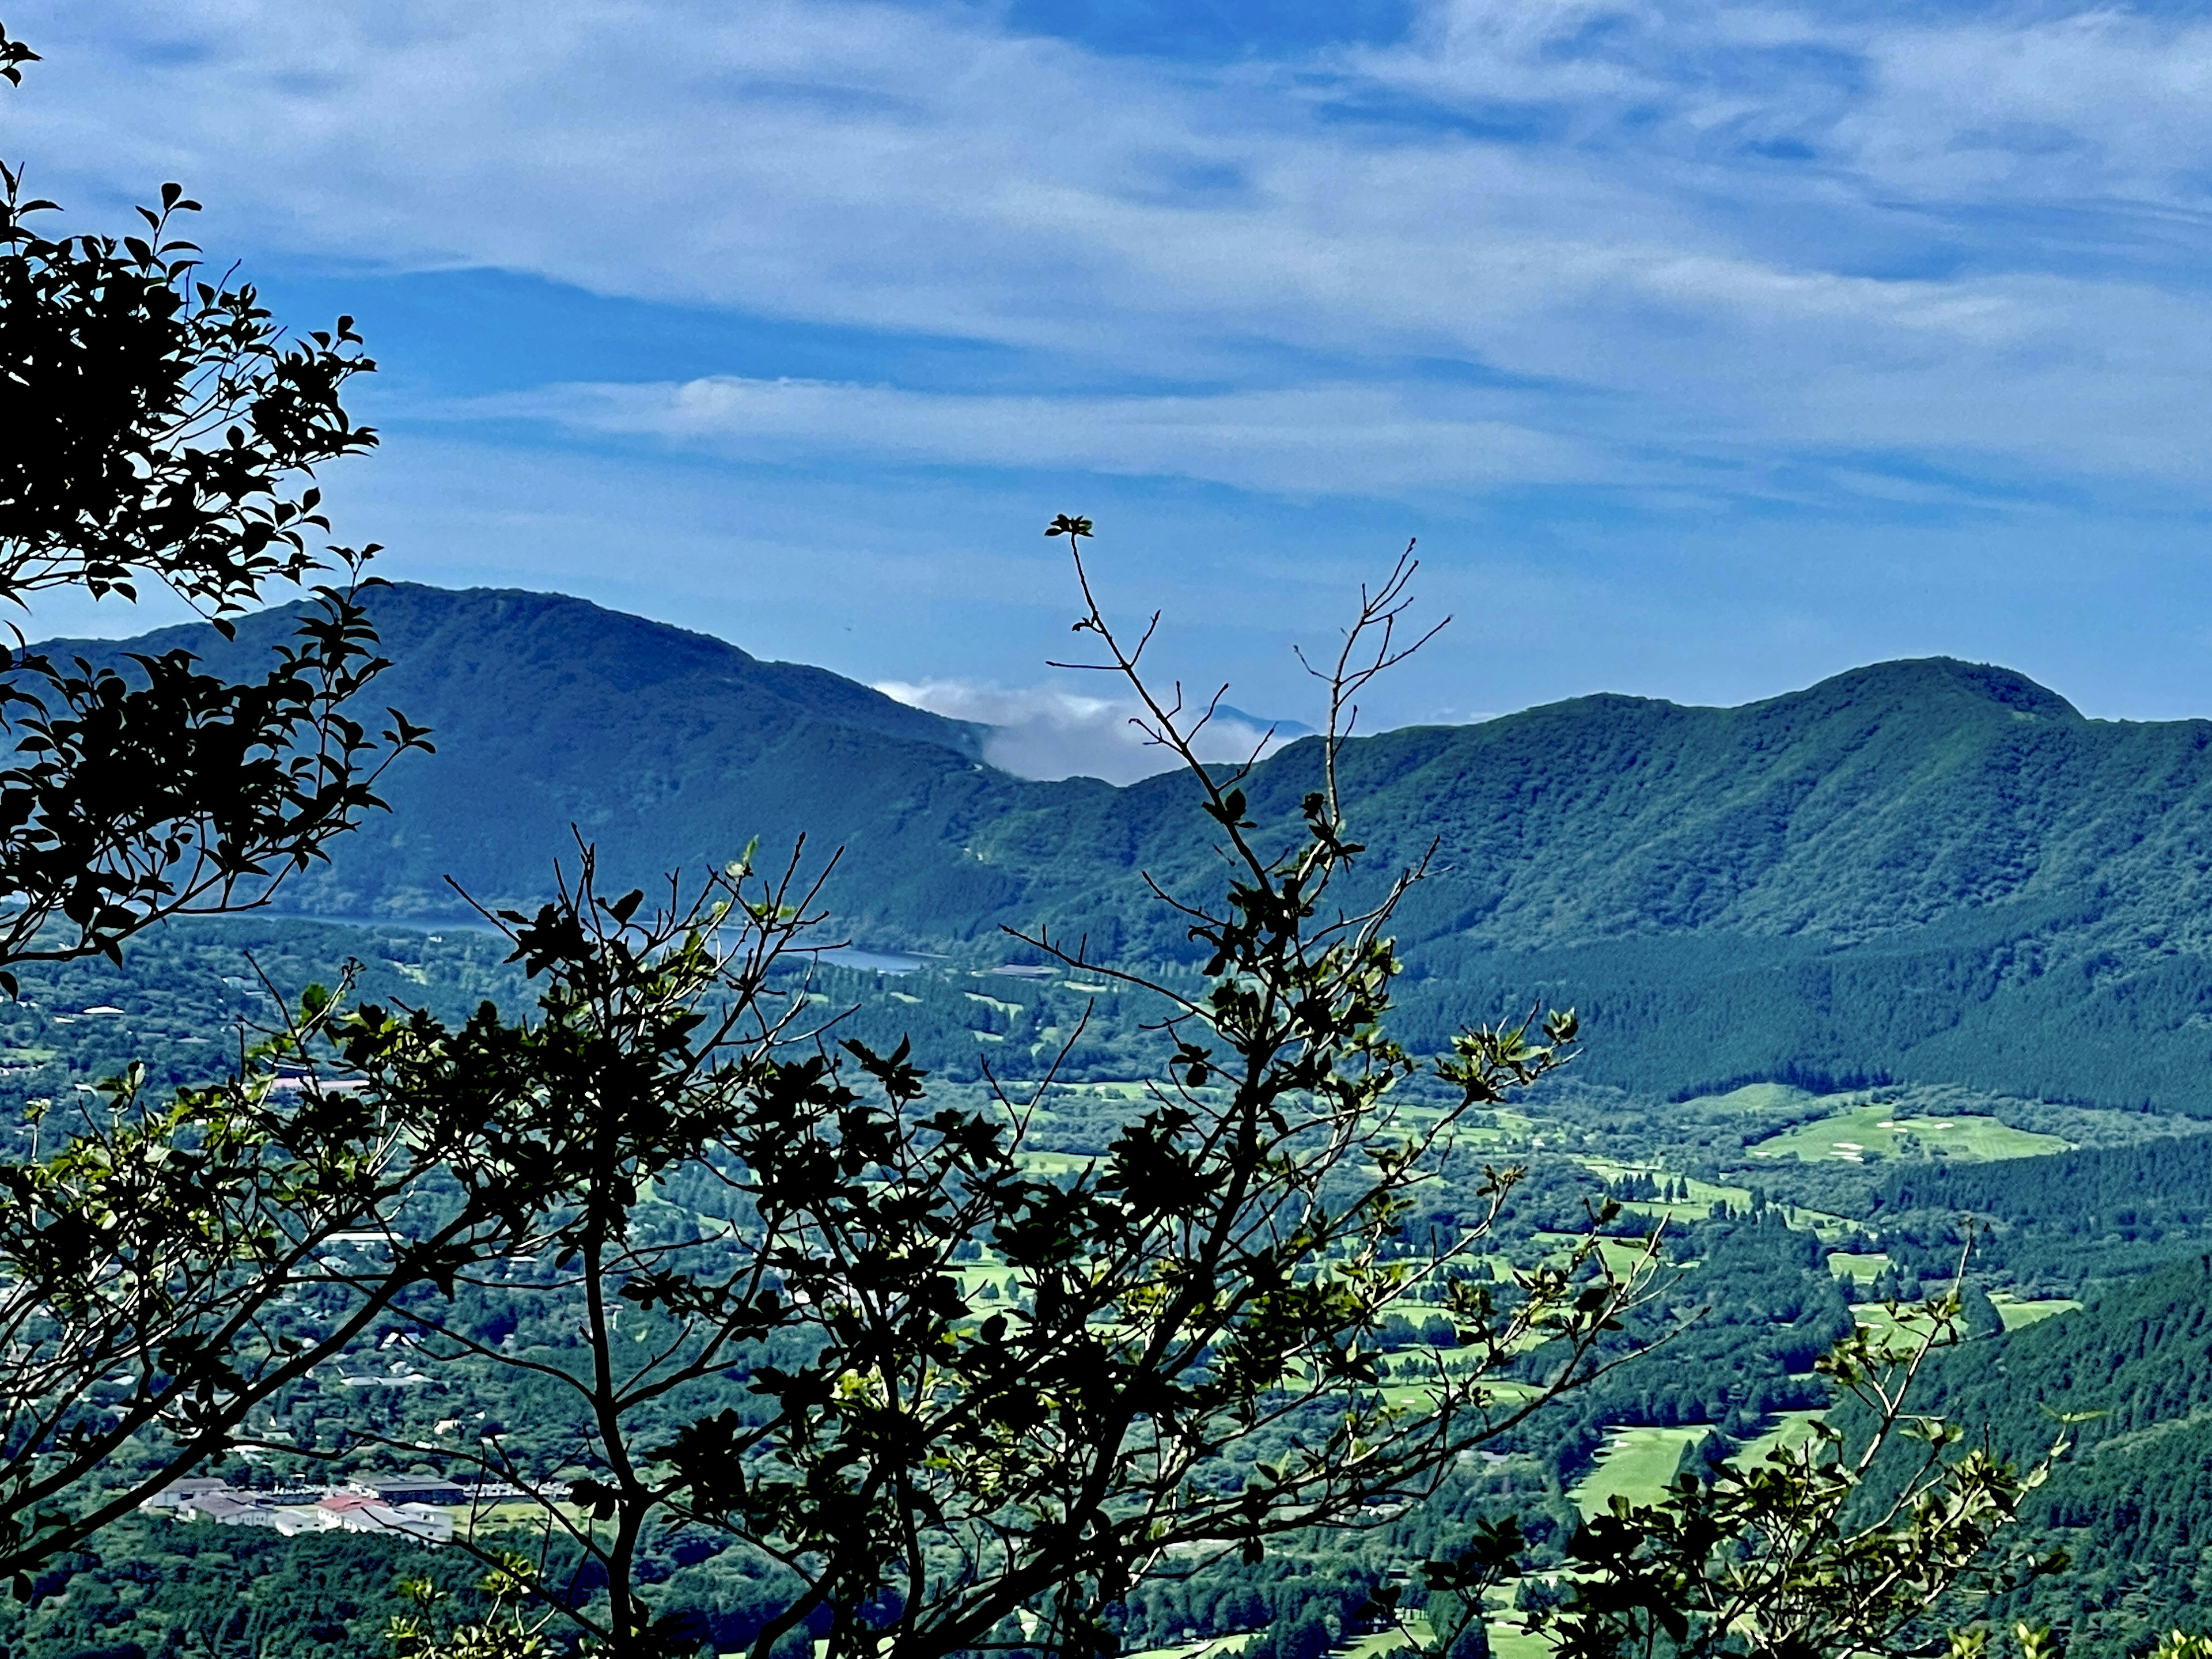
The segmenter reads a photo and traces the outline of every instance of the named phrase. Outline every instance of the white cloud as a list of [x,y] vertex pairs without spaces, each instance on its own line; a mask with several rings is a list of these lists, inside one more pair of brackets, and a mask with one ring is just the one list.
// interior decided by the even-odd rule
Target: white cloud
[[[1404,45],[1288,63],[1165,67],[1006,33],[984,11],[804,0],[408,3],[402,0],[34,0],[9,21],[48,55],[9,112],[34,176],[121,189],[185,177],[246,241],[404,267],[496,264],[605,292],[1000,343],[1044,355],[1022,384],[985,395],[720,380],[549,390],[531,408],[575,424],[751,444],[863,448],[994,465],[1088,464],[1294,492],[1606,478],[1667,483],[1665,458],[1744,468],[1796,447],[1931,450],[1954,464],[2203,482],[2212,316],[2198,282],[2212,183],[2212,24],[2099,9],[1881,20],[1777,5],[1655,5],[1625,0],[1437,0]],[[1502,376],[1480,397],[1420,397],[1433,358]],[[1088,388],[1135,377],[1186,391],[1109,398]]]
[[[988,763],[1018,776],[1039,780],[1091,775],[1120,785],[1175,769],[1181,763],[1162,748],[1150,744],[1130,721],[1137,708],[1131,702],[1047,687],[1006,689],[949,678],[915,683],[880,681],[874,689],[902,702],[954,719],[980,722],[994,728],[983,751]],[[1217,714],[1202,728],[1195,743],[1201,757],[1210,762],[1237,763],[1278,746],[1306,729],[1289,724],[1270,736],[1270,727],[1238,714]]]
[[574,429],[653,435],[757,453],[842,449],[932,463],[1185,477],[1292,495],[1600,477],[1604,463],[1575,442],[1448,406],[1427,408],[1391,387],[1333,386],[1190,397],[1065,397],[926,393],[884,386],[715,376],[678,384],[586,384],[472,402],[462,413],[542,417]]
[[2205,197],[2204,167],[2212,137],[2212,25],[2201,19],[2154,19],[2118,8],[2097,7],[2068,15],[1896,29],[1867,39],[1864,52],[1877,76],[1872,98],[1839,125],[1859,167],[1920,196],[2085,202],[2107,198],[2202,209]]

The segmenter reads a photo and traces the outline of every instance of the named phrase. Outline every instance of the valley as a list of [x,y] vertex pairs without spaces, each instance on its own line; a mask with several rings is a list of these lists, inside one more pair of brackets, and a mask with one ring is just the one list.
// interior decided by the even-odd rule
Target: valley
[[[2050,1409],[2096,1414],[2029,1519],[2089,1564],[2069,1591],[2038,1585],[2013,1601],[2118,1652],[2167,1623],[2211,1625],[2210,1382],[2199,1376],[2212,1220],[2212,936],[2191,907],[2212,854],[2212,763],[2198,726],[2113,728],[2002,670],[1888,664],[1742,710],[1702,710],[1596,697],[1472,726],[1392,732],[1352,745],[1345,767],[1379,868],[1437,845],[1402,914],[1394,1030],[1426,1059],[1461,1025],[1547,1002],[1581,1012],[1583,1052],[1560,1074],[1464,1121],[1411,1200],[1397,1248],[1407,1261],[1463,1234],[1486,1168],[1522,1168],[1491,1236],[1448,1271],[1498,1288],[1564,1249],[1607,1204],[1603,1258],[1625,1264],[1657,1232],[1658,1288],[1612,1342],[1633,1359],[1539,1413],[1388,1524],[1244,1562],[1208,1560],[1136,1589],[1121,1611],[1124,1649],[1302,1659],[1374,1651],[1357,1611],[1375,1586],[1451,1543],[1476,1515],[1522,1517],[1534,1585],[1554,1579],[1576,1522],[1617,1496],[1639,1504],[1708,1456],[1751,1460],[1798,1439],[1831,1397],[1813,1362],[1854,1326],[1910,1334],[1909,1305],[1966,1269],[1966,1340],[1934,1365],[1931,1398],[2027,1456]],[[1068,1182],[1106,1157],[1172,1051],[1154,1000],[1000,931],[1047,921],[1087,955],[1195,993],[1201,965],[1139,885],[1208,880],[1184,785],[1028,784],[982,764],[977,733],[816,672],[550,596],[394,588],[382,604],[399,699],[439,729],[440,754],[392,786],[393,811],[285,892],[289,912],[167,924],[112,961],[24,966],[21,997],[0,1012],[0,1139],[21,1158],[58,1123],[94,1121],[134,1062],[149,1093],[217,1080],[310,983],[448,1019],[527,1002],[526,976],[439,878],[497,905],[543,893],[572,824],[633,879],[805,834],[829,920],[771,982],[800,1043],[910,1044],[933,1103],[989,1112],[996,1088],[1029,1104],[1028,1172]],[[428,1558],[411,1542],[352,1534],[276,1539],[143,1516],[0,1611],[0,1642],[27,1658],[355,1653],[392,1613],[387,1586]],[[428,1299],[380,1320],[337,1365],[292,1387],[220,1474],[239,1488],[464,1473],[479,1425],[531,1479],[561,1479],[581,1443],[558,1397],[466,1358],[426,1364],[414,1344]],[[457,1291],[436,1316],[488,1348],[571,1364],[573,1320],[545,1264],[519,1261]],[[714,1652],[741,1648],[786,1585],[741,1552],[697,1552],[678,1535],[653,1547],[651,1579],[696,1610]],[[1437,1282],[1372,1333],[1383,1397],[1410,1408],[1466,1359]],[[641,1223],[677,1234],[729,1224],[727,1193],[705,1180],[654,1183]],[[972,1318],[1020,1314],[1029,1289],[994,1245],[979,1240],[956,1277]],[[1294,745],[1255,775],[1255,817],[1280,823],[1312,775],[1311,745]],[[750,1370],[737,1369],[681,1406],[753,1410]],[[1416,1076],[1400,1092],[1407,1122],[1433,1121],[1442,1085]],[[1496,1607],[1493,1650],[1529,1650],[1510,1607]],[[1527,1364],[1493,1390],[1501,1410],[1526,1396]],[[306,1295],[287,1314],[301,1333],[327,1316]],[[351,1583],[335,1613],[307,1588]]]
[[[1522,1164],[1529,1172],[1472,1271],[1501,1281],[1567,1243],[1591,1205],[1612,1199],[1622,1210],[1607,1257],[1626,1262],[1656,1227],[1668,1263],[1667,1293],[1638,1340],[1687,1319],[1682,1332],[1585,1396],[1571,1396],[1509,1437],[1477,1485],[1553,1516],[1551,1533],[1616,1495],[1644,1503],[1703,1454],[1753,1458],[1797,1435],[1824,1398],[1808,1362],[1847,1322],[1910,1329],[1893,1307],[1939,1287],[1956,1265],[1960,1210],[1930,1207],[1911,1185],[1921,1170],[1999,1182],[2083,1155],[2123,1167],[2212,1143],[2196,1118],[1985,1095],[1954,1085],[1887,1085],[1825,1092],[1772,1082],[1677,1101],[1576,1079],[1572,1069],[1515,1105],[1474,1116],[1407,1223],[1409,1240],[1453,1224],[1456,1194],[1477,1164]],[[527,983],[485,932],[268,919],[172,926],[115,963],[30,970],[6,1030],[0,1114],[20,1138],[36,1102],[51,1112],[94,1109],[102,1080],[137,1057],[157,1084],[204,1081],[276,1017],[270,991],[353,975],[356,995],[460,1013],[485,996],[513,1005]],[[1162,1062],[1157,1008],[1109,984],[970,946],[892,970],[827,956],[794,960],[785,985],[828,1038],[913,1039],[939,1101],[983,1103],[987,1061],[1011,1094],[1036,1100],[1034,1169],[1067,1178],[1099,1158]],[[410,1363],[404,1322],[378,1328],[352,1358],[276,1410],[268,1429],[318,1455],[263,1452],[232,1466],[240,1486],[432,1472],[463,1425],[514,1416],[505,1383],[461,1367]],[[204,1548],[178,1556],[167,1519],[127,1531],[78,1570],[82,1589],[42,1595],[1,1624],[32,1654],[58,1653],[106,1619],[120,1635],[208,1595],[207,1618],[233,1619],[234,1605],[208,1580]],[[2051,1260],[2019,1218],[1978,1250],[1971,1271],[1991,1316],[1977,1345],[2070,1312],[2130,1281],[2132,1265],[2100,1273],[2095,1254]],[[1418,1406],[1425,1375],[1455,1367],[1455,1336],[1416,1302],[1376,1334],[1389,1396]],[[960,1291],[979,1316],[1021,1304],[1021,1279],[987,1247],[961,1269]],[[137,1613],[86,1595],[110,1575],[154,1570],[172,1587]],[[2160,1259],[2212,1246],[2212,1213],[2179,1213],[2149,1248]],[[1189,1600],[1171,1597],[1136,1614],[1132,1644],[1184,1627]],[[670,1564],[732,1620],[744,1616],[711,1563]],[[412,1546],[398,1540],[289,1540],[293,1549],[383,1549],[397,1577]],[[1312,1564],[1328,1581],[1355,1586],[1379,1558],[1365,1548]],[[488,1285],[469,1304],[487,1334],[503,1328],[502,1292]],[[427,1449],[411,1464],[370,1444],[343,1449],[360,1431]],[[653,1198],[672,1223],[698,1218],[688,1191],[662,1188]],[[1520,1638],[1510,1608],[1499,1608],[1493,1636],[1501,1652]],[[210,1557],[235,1571],[244,1541]],[[270,1558],[256,1573],[295,1571]]]

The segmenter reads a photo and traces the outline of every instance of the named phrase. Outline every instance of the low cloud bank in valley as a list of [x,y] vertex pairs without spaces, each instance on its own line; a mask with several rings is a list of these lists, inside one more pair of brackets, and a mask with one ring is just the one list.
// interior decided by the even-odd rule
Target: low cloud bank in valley
[[[1086,696],[1048,687],[1007,689],[956,680],[880,681],[874,689],[896,700],[950,718],[980,723],[993,728],[984,744],[985,760],[1005,771],[1036,781],[1089,775],[1121,785],[1172,769],[1177,763],[1163,749],[1149,744],[1130,721],[1135,706],[1123,700]],[[1224,706],[1206,725],[1199,738],[1200,753],[1206,761],[1242,761],[1263,744],[1270,750],[1308,733],[1311,728],[1293,720],[1268,721]]]

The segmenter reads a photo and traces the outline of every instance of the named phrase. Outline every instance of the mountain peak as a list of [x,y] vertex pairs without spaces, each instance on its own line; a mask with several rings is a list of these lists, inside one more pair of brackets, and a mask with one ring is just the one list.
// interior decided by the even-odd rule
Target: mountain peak
[[1767,701],[1776,702],[1798,699],[1907,705],[1962,697],[1996,705],[2032,716],[2078,722],[2084,717],[2063,697],[2018,672],[1997,665],[1972,662],[1948,656],[1887,660],[1846,671],[1798,692]]

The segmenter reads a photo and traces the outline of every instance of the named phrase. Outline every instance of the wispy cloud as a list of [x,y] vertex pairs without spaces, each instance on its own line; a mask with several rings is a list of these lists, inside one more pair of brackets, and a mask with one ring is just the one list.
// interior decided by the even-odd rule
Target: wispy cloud
[[934,464],[1185,477],[1294,496],[1348,491],[1380,494],[1412,488],[1474,488],[1513,481],[1560,481],[1606,476],[1604,462],[1576,441],[1469,412],[1466,395],[1414,397],[1390,386],[1335,386],[1190,396],[1014,396],[919,392],[885,386],[716,376],[678,384],[577,384],[473,402],[460,413],[546,419],[574,430],[649,435],[752,454],[820,453],[825,447]]
[[1632,152],[1658,177],[1685,163],[1698,167],[1712,200],[1818,197],[1839,213],[1876,205],[1913,210],[1999,200],[2080,210],[2155,202],[2203,207],[2212,136],[2212,21],[2192,13],[2095,3],[2074,6],[1929,4],[1897,9],[1774,3],[1643,3],[1641,0],[1430,0],[1406,41],[1346,55],[1346,79],[1384,84],[1452,110],[1540,113],[1588,150]]
[[[879,681],[875,689],[899,701],[949,717],[986,724],[994,729],[984,747],[985,759],[1005,770],[1031,780],[1090,776],[1121,785],[1174,769],[1181,763],[1168,751],[1149,743],[1132,720],[1137,708],[1127,701],[1083,695],[1053,687],[1006,688],[947,679],[915,683]],[[1261,723],[1238,712],[1216,712],[1197,734],[1200,757],[1210,762],[1239,763],[1281,745],[1308,730],[1296,722]]]
[[[1267,489],[1297,480],[1304,414],[1340,404],[1343,476],[1370,488],[1572,478],[1679,453],[1695,465],[1820,450],[1938,450],[1960,465],[2197,481],[2212,335],[2197,277],[2127,242],[2204,248],[2212,25],[2098,10],[1827,16],[1785,6],[1438,0],[1400,46],[1173,70],[1004,30],[987,11],[782,0],[605,8],[499,0],[459,13],[376,4],[51,0],[28,9],[56,65],[17,106],[44,173],[188,176],[271,243],[404,266],[492,263],[608,292],[994,343],[1034,355],[1019,383],[957,415],[979,463],[1022,465],[1089,424],[1104,470],[1154,471],[1164,447],[1191,476]],[[822,444],[826,392],[709,380],[570,394],[562,418]],[[928,451],[920,402],[877,388],[839,394],[866,441]],[[1477,416],[1415,407],[1437,363],[1479,366],[1499,388]],[[2063,218],[2071,229],[2043,235],[2021,214]],[[1101,402],[1138,380],[1147,399]]]

